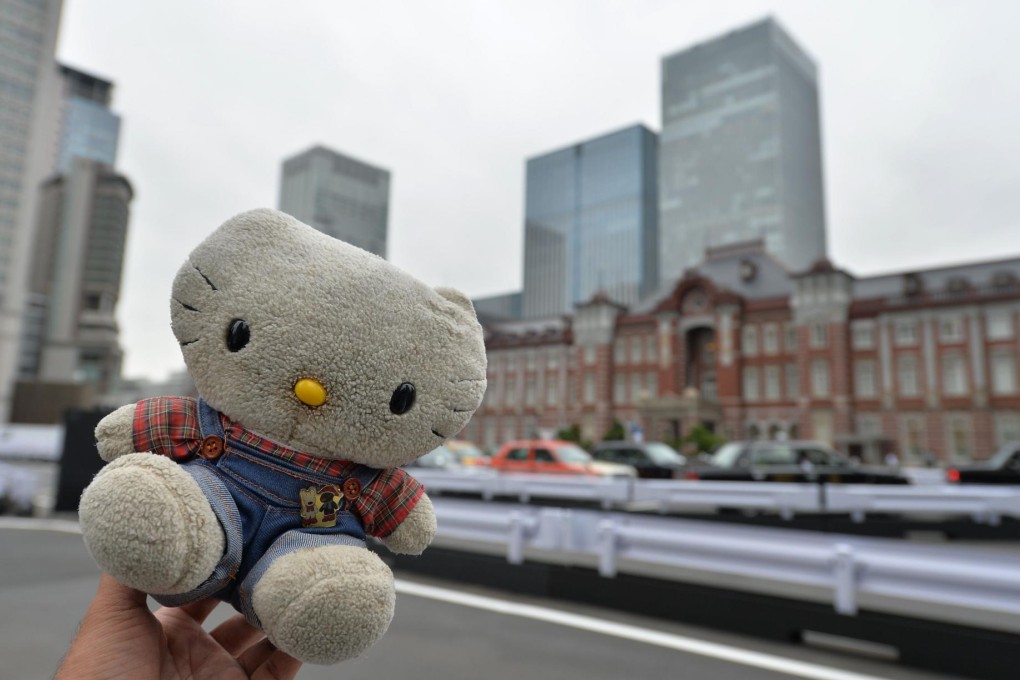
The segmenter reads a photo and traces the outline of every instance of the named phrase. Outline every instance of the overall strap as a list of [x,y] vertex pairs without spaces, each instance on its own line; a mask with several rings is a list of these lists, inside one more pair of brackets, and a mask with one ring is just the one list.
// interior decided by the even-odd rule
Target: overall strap
[[217,436],[215,437],[224,438],[224,431],[219,413],[203,399],[198,399],[198,408],[199,424],[202,437]]

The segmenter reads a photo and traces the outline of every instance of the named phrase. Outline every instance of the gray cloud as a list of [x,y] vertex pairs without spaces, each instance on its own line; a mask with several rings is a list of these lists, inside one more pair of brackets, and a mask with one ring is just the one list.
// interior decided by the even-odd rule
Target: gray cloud
[[542,1],[390,3],[152,2],[67,0],[59,53],[63,60],[117,81],[115,108],[124,115],[120,164],[137,188],[120,311],[127,375],[160,375],[181,364],[168,324],[169,282],[189,250],[210,230],[241,209],[276,205],[280,159],[319,142],[393,171],[390,259],[430,283],[456,286],[473,296],[510,290],[520,285],[524,158],[638,121],[657,129],[660,56],[772,13],[820,63],[830,252],[837,263],[859,274],[1020,253],[1020,153],[1018,45],[1013,28],[1020,23],[1020,4],[988,2],[731,2],[727,3]]

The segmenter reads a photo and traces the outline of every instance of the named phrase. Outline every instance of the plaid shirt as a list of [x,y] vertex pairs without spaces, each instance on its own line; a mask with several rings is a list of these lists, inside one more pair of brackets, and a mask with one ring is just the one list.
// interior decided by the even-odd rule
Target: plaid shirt
[[[134,449],[141,452],[149,451],[172,458],[182,464],[196,457],[203,440],[199,424],[197,399],[184,397],[158,397],[139,401],[136,406],[133,424],[133,437]],[[372,483],[363,488],[360,496],[351,504],[351,508],[361,519],[366,533],[379,537],[389,536],[409,514],[424,492],[424,486],[400,468],[380,469]],[[343,479],[348,478],[357,465],[348,461],[325,459],[287,448],[251,432],[220,414],[227,439],[242,443],[260,452],[285,460],[310,472]]]

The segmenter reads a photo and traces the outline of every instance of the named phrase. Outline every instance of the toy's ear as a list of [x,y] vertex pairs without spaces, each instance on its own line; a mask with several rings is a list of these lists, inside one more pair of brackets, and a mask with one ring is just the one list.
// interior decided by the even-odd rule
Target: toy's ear
[[475,311],[469,298],[461,292],[453,288],[443,287],[438,287],[434,290],[441,296],[469,313],[473,316]]

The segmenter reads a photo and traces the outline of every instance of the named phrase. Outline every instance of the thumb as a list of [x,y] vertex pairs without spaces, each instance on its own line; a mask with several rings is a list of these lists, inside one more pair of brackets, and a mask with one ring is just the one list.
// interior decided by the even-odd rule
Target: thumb
[[108,574],[102,573],[99,585],[93,605],[116,611],[123,611],[140,608],[147,609],[146,604],[147,595],[143,592],[129,587],[119,582]]

